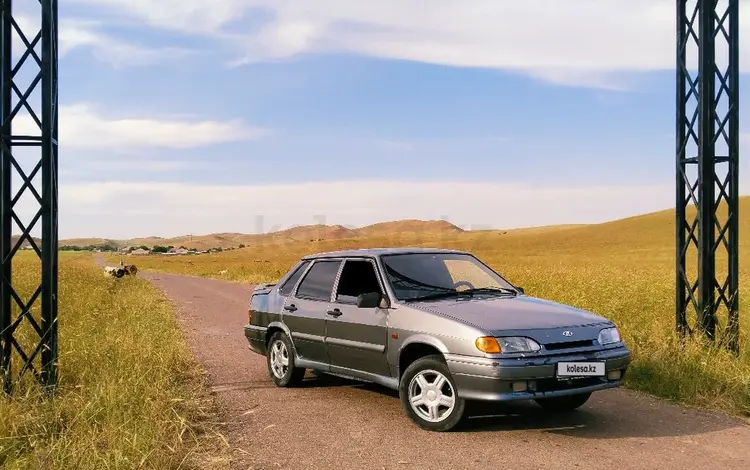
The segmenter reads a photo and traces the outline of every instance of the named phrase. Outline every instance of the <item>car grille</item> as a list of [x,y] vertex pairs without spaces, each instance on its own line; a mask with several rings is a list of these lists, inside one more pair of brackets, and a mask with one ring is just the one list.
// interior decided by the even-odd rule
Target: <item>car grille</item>
[[546,350],[551,351],[561,350],[568,349],[581,348],[590,347],[594,345],[594,340],[583,340],[579,341],[563,342],[545,344],[544,346]]

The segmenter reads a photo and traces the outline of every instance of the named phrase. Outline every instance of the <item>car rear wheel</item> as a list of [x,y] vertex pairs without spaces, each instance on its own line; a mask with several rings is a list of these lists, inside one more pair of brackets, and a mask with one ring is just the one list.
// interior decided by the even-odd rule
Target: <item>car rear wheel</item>
[[300,384],[304,376],[306,370],[295,366],[293,348],[290,340],[286,334],[282,332],[275,332],[271,338],[268,345],[268,351],[266,355],[269,375],[276,386],[283,387],[293,387]]
[[400,381],[399,392],[402,406],[411,420],[421,428],[433,431],[448,431],[454,429],[464,418],[466,405],[465,400],[458,397],[455,383],[445,362],[441,356],[431,355],[419,359],[406,368]]
[[587,402],[591,395],[591,392],[580,394],[549,398],[535,400],[537,404],[547,411],[556,412],[563,412],[572,411],[578,408]]

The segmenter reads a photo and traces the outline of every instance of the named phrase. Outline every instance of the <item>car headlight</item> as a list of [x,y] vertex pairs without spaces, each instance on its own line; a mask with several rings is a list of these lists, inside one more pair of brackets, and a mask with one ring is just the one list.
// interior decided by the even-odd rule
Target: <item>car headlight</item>
[[616,327],[611,327],[613,328],[608,328],[601,330],[598,336],[598,342],[603,345],[605,345],[620,342],[621,338],[619,331]]
[[496,353],[511,353],[534,352],[541,350],[540,345],[532,339],[524,337],[480,337],[475,342],[476,346],[480,351],[491,354]]

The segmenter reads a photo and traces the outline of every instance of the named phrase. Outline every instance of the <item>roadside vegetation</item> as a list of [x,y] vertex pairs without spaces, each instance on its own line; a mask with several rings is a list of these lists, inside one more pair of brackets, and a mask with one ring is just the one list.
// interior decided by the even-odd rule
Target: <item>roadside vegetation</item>
[[[615,321],[634,354],[634,362],[626,381],[626,386],[688,405],[723,411],[740,416],[750,417],[750,317],[748,308],[750,285],[750,217],[750,197],[741,198],[740,259],[741,356],[737,358],[720,349],[714,350],[692,341],[682,347],[675,336],[675,275],[674,212],[666,211],[597,225],[565,227],[540,231],[498,231],[446,233],[415,233],[299,243],[259,242],[242,250],[183,258],[152,256],[137,259],[139,268],[256,283],[275,281],[304,254],[323,251],[380,246],[422,246],[464,249],[473,252],[512,282],[525,288],[528,294],[570,304],[599,313]],[[689,259],[689,273],[695,273],[695,259]],[[726,267],[726,259],[720,259],[716,266]],[[720,321],[726,325],[726,315]]]
[[[208,468],[208,455],[221,455],[220,442],[208,424],[212,404],[203,393],[200,373],[182,337],[171,305],[159,291],[145,280],[128,277],[117,280],[105,277],[88,255],[67,252],[61,256],[59,292],[60,303],[59,320],[60,381],[54,399],[47,398],[31,375],[16,385],[11,397],[0,395],[0,468],[11,470],[48,469],[65,469]],[[25,301],[39,282],[39,261],[34,253],[22,253],[14,259],[14,285]],[[29,354],[38,338],[26,321],[19,331],[22,346]],[[16,354],[13,358],[15,371],[21,366],[20,358]],[[38,319],[39,306],[33,310]]]

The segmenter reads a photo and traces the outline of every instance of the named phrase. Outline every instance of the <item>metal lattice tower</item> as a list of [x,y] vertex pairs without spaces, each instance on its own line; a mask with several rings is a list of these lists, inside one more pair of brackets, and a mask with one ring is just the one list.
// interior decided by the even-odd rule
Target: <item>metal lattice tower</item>
[[[0,369],[5,391],[10,393],[14,380],[30,371],[49,387],[57,385],[58,239],[58,143],[58,108],[57,0],[0,0],[0,169]],[[40,283],[25,299],[14,283],[13,260],[24,242],[29,243],[41,262]],[[31,220],[25,224],[18,203],[23,198],[29,198],[38,209],[33,211]],[[20,327],[31,324],[33,346],[24,348],[19,338]],[[30,234],[41,225],[41,248]],[[14,226],[22,236],[14,244],[11,237]],[[29,8],[17,12],[14,7]],[[34,181],[41,174],[41,184]],[[29,161],[36,164],[24,168]]]
[[[739,93],[739,25],[738,20],[739,0],[677,0],[677,123],[676,238],[677,258],[676,293],[676,323],[678,332],[684,336],[695,331],[735,352],[739,351],[738,261],[739,250],[738,230]],[[695,270],[698,274],[694,278],[689,274]]]

